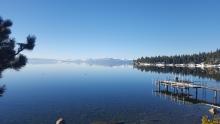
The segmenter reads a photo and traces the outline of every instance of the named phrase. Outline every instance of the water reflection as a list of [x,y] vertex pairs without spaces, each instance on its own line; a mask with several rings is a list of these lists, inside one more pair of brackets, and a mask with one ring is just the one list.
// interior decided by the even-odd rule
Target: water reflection
[[6,89],[6,87],[7,86],[4,85],[0,86],[0,97],[3,96],[4,93]]
[[[20,69],[25,66],[27,62],[27,58],[24,56],[22,57],[17,58],[12,62],[13,61],[4,62],[0,61],[0,78],[2,78],[2,72],[8,69],[14,69],[18,71]],[[0,96],[4,96],[2,95],[4,94],[6,89],[6,85],[4,84],[0,84]]]
[[220,81],[220,69],[218,68],[191,68],[175,67],[165,67],[149,66],[140,66],[134,65],[134,69],[135,68],[142,71],[149,72],[167,73],[177,74],[186,75],[190,75],[197,76],[201,78],[206,78],[213,79],[217,81]]
[[[96,124],[114,124],[118,123],[131,124],[148,123],[146,124],[162,123],[166,124],[177,123],[201,123],[201,116],[208,113],[208,109],[206,107],[198,105],[191,105],[189,106],[181,105],[161,99],[152,95],[152,88],[151,79],[159,76],[157,74],[153,73],[146,74],[126,66],[124,67],[112,68],[101,66],[78,65],[69,63],[59,63],[55,64],[34,64],[28,65],[18,73],[11,71],[4,72],[5,76],[2,82],[7,82],[7,88],[10,88],[10,92],[7,92],[4,97],[0,99],[0,110],[2,110],[0,122],[2,124],[29,123],[34,124],[45,123],[55,123],[58,117],[63,117],[67,123]],[[193,96],[193,91],[189,93]],[[22,115],[18,113],[24,113]]]
[[210,106],[220,107],[220,103],[215,102],[217,101],[217,97],[212,98],[216,100],[210,101],[206,99],[198,98],[197,99],[194,95],[185,93],[175,93],[171,91],[161,90],[159,91],[155,91],[155,96],[159,96],[160,98],[164,98],[168,100],[174,101],[180,104],[202,104]]

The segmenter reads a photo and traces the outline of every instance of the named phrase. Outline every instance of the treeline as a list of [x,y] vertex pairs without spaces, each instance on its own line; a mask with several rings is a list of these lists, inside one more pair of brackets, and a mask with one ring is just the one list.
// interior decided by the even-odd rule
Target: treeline
[[167,56],[163,56],[147,57],[143,57],[139,58],[136,60],[133,61],[136,63],[149,63],[153,64],[157,63],[170,64],[187,64],[191,63],[195,64],[199,64],[204,62],[206,64],[220,64],[220,49],[215,50],[217,51],[211,52],[203,52],[198,54],[186,55],[181,55]]

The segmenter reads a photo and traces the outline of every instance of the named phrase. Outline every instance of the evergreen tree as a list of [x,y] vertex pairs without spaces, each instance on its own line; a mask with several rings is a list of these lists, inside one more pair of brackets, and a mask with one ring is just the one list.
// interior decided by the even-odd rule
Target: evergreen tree
[[198,64],[202,63],[211,64],[220,64],[220,51],[218,48],[215,52],[211,52],[205,53],[205,52],[197,54],[187,55],[181,55],[167,56],[163,56],[147,57],[141,57],[141,58],[134,61],[135,62],[144,62],[154,64],[158,63],[171,64]]
[[[35,45],[35,40],[36,40],[35,36],[30,36],[32,35],[27,36],[27,38],[26,43],[17,43],[14,38],[12,38],[10,37],[11,31],[12,21],[11,21],[7,19],[5,20],[0,17],[0,78],[3,71],[8,68],[16,69],[17,70],[24,66],[26,64],[27,60],[27,58],[22,54],[20,53],[24,50],[33,50],[33,49]],[[4,88],[1,88],[0,91],[0,95],[3,94],[4,90]]]

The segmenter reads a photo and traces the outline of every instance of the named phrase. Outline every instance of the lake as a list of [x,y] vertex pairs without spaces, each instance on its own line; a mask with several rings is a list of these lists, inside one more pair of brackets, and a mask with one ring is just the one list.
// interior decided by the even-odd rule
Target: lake
[[[58,117],[62,117],[66,120],[67,124],[109,124],[113,123],[124,124],[146,124],[157,123],[172,124],[176,123],[181,124],[197,124],[201,123],[202,116],[211,116],[208,111],[211,107],[203,104],[196,104],[184,103],[177,100],[173,100],[167,95],[155,93],[155,87],[152,81],[156,79],[164,79],[168,77],[174,77],[175,75],[171,73],[166,73],[151,71],[141,71],[135,68],[131,65],[113,66],[105,66],[69,63],[43,63],[38,64],[29,64],[27,65],[19,71],[11,70],[7,70],[3,72],[0,84],[6,84],[6,90],[0,98],[0,124],[55,124],[55,122]],[[184,77],[205,82],[209,85],[220,88],[220,82],[212,78],[205,77],[201,78],[198,76],[190,74]],[[208,92],[206,97],[211,100],[212,94]]]

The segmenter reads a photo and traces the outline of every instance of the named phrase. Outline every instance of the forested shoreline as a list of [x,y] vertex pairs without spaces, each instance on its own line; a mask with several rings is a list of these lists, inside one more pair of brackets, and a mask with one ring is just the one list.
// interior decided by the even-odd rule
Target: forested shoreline
[[161,56],[147,57],[142,57],[135,60],[134,59],[134,63],[141,63],[158,64],[190,64],[202,64],[200,63],[209,64],[214,64],[212,65],[220,64],[220,49],[215,50],[217,51],[211,52],[204,52],[196,54],[186,55],[182,54],[184,55],[165,56]]

